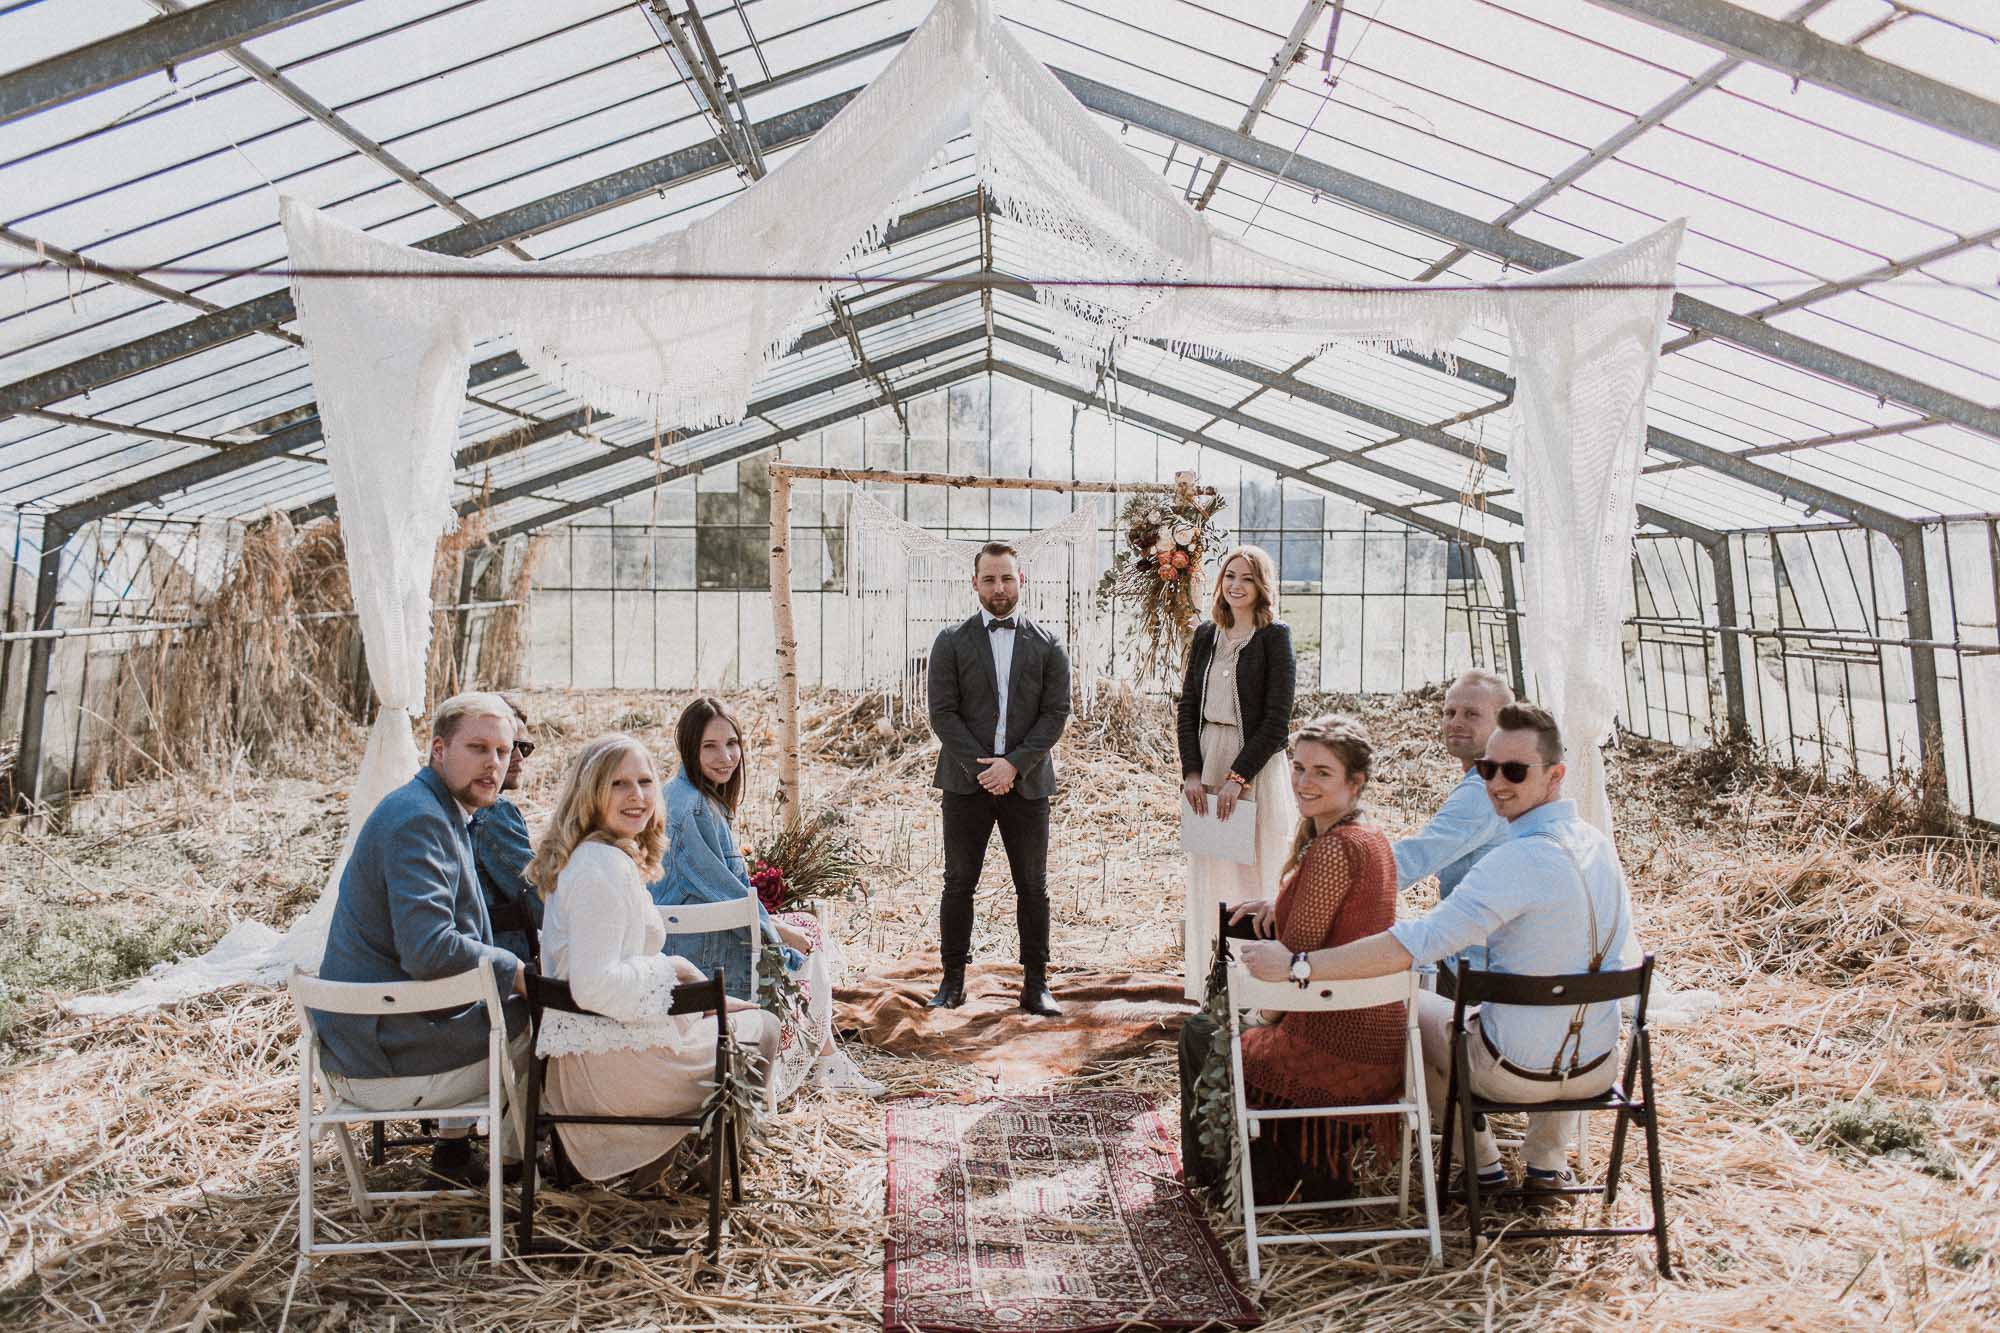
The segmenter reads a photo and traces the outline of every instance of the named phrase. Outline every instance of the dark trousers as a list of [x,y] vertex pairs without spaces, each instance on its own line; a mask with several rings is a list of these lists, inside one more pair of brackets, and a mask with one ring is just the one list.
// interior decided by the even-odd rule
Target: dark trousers
[[997,797],[982,791],[971,794],[942,792],[944,885],[940,909],[941,957],[945,965],[962,967],[969,961],[974,912],[974,896],[993,828],[997,823],[1015,886],[1021,961],[1024,967],[1043,968],[1048,962],[1050,925],[1046,872],[1050,822],[1048,798],[1025,799],[1012,792]]

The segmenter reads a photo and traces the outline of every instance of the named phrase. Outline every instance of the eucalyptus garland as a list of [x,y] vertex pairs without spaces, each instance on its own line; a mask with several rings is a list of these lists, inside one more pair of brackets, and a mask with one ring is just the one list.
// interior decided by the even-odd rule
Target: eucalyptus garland
[[1215,1034],[1208,1046],[1205,1063],[1192,1088],[1198,1137],[1203,1150],[1211,1161],[1221,1161],[1221,1174],[1213,1189],[1221,1208],[1229,1217],[1241,1216],[1243,1200],[1242,1155],[1234,1113],[1233,1078],[1230,1051],[1230,1012],[1225,974],[1226,942],[1219,941],[1216,959],[1208,979],[1203,1017],[1215,1025]]
[[718,1017],[722,1027],[722,1040],[728,1077],[724,1084],[711,1083],[701,1111],[699,1135],[713,1147],[716,1133],[725,1115],[732,1121],[739,1152],[764,1142],[765,1132],[761,1117],[762,1097],[760,1086],[754,1079],[749,1055],[737,1040],[724,1014]]

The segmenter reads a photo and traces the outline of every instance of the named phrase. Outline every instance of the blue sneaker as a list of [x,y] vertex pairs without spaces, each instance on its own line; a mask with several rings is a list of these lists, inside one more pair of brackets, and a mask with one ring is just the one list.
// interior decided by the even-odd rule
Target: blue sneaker
[[[1507,1188],[1510,1182],[1504,1163],[1497,1162],[1477,1170],[1476,1177],[1479,1189],[1483,1197]],[[1451,1197],[1464,1197],[1468,1194],[1466,1176],[1462,1168],[1453,1179],[1449,1192]]]

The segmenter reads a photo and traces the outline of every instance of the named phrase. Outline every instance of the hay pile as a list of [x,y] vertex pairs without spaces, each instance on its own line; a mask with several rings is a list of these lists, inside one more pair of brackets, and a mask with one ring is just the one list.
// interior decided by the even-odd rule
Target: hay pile
[[[337,520],[323,518],[298,529],[280,512],[245,527],[239,552],[218,589],[207,595],[177,566],[159,576],[154,619],[197,622],[197,628],[142,639],[120,658],[119,712],[99,760],[103,778],[118,786],[158,775],[212,771],[243,757],[264,766],[298,759],[299,737],[325,734],[342,723],[371,718],[374,706],[359,623],[354,616],[343,537]],[[435,612],[428,664],[429,706],[457,690],[472,647],[461,638],[479,637],[479,683],[496,689],[517,683],[523,656],[523,608],[514,605],[478,621],[449,611]],[[463,565],[486,544],[483,510],[440,539],[430,588],[435,607],[456,605]],[[488,599],[525,599],[546,537],[532,540],[510,579],[503,585],[495,562],[486,586]]]
[[[1282,1254],[1260,1296],[1274,1329],[1474,1327],[1977,1327],[2000,1319],[2000,988],[1990,844],[1928,823],[1864,788],[1840,792],[1753,763],[1629,743],[1613,755],[1612,780],[1640,930],[1672,982],[1721,990],[1722,1010],[1659,1041],[1677,1283],[1658,1281],[1642,1242],[1512,1246],[1470,1268],[1462,1239],[1448,1236],[1446,1266],[1426,1271],[1419,1246]],[[240,991],[145,1018],[84,1023],[55,1012],[58,986],[21,995],[11,1036],[0,1038],[0,1320],[38,1327],[573,1327],[879,1329],[884,1144],[879,1109],[857,1099],[808,1096],[782,1113],[751,1169],[723,1264],[591,1256],[601,1243],[647,1237],[659,1214],[605,1193],[550,1198],[548,1227],[578,1242],[577,1260],[339,1259],[295,1276],[291,1031],[280,1000]],[[0,833],[0,939],[36,936],[77,911],[111,912],[128,923],[178,913],[213,938],[232,910],[280,921],[309,896],[337,848],[340,788],[359,750],[353,730],[326,739],[317,782],[233,767],[199,781],[148,784],[85,801],[60,834]],[[1057,966],[1087,961],[1177,967],[1179,907],[1172,748],[1162,704],[1128,700],[1079,720],[1061,755],[1069,780],[1056,810],[1051,872]],[[928,741],[906,727],[875,740],[879,708],[830,695],[807,701],[807,799],[844,808],[877,858],[865,900],[839,905],[833,927],[857,964],[921,950],[934,941],[939,854]],[[1373,814],[1393,835],[1415,827],[1457,777],[1429,737],[1435,692],[1347,703],[1366,718],[1380,747]],[[528,694],[541,741],[523,797],[532,814],[547,810],[562,762],[588,735],[621,724],[667,755],[682,694]],[[775,719],[767,697],[741,696],[754,757],[749,839],[769,833]],[[862,1054],[863,1067],[899,1092],[978,1089],[978,1078],[954,1067]],[[981,892],[977,952],[1012,954],[1011,896],[995,849]],[[1171,1052],[1076,1079],[1174,1098]],[[421,1219],[438,1230],[463,1224],[463,1214],[441,1209]],[[1856,823],[1864,799],[1888,812]]]

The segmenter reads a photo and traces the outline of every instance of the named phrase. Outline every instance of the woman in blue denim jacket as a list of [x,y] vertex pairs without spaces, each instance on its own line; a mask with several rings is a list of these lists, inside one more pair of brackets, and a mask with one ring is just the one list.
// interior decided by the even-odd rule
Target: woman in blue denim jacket
[[[730,822],[739,807],[746,784],[740,731],[732,713],[720,700],[703,695],[687,706],[678,721],[675,734],[681,769],[664,789],[669,846],[663,858],[663,876],[649,887],[653,901],[662,906],[724,902],[755,894]],[[723,967],[729,994],[747,999],[751,985],[750,942],[747,927],[733,930],[670,936],[667,948],[693,962],[706,976]],[[759,903],[758,914],[764,949],[782,949],[788,970],[798,970],[804,959]]]

